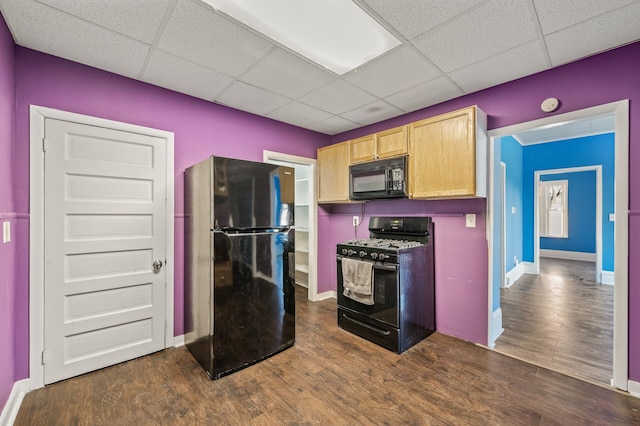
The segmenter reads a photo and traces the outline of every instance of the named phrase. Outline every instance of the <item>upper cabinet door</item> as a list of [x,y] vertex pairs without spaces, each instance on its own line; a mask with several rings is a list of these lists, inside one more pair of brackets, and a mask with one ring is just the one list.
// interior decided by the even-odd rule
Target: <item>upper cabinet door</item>
[[350,150],[351,156],[350,160],[351,164],[375,160],[377,158],[376,141],[376,134],[372,134],[349,141],[350,145]]
[[393,157],[407,154],[408,150],[408,126],[403,126],[376,133],[377,139],[377,158]]
[[337,202],[344,202],[349,200],[349,170],[350,148],[349,141],[344,142],[323,147],[317,150],[318,182],[318,203]]
[[475,106],[465,109],[415,122],[410,125],[409,160],[409,190],[411,198],[437,198],[474,196],[476,192],[476,157]]

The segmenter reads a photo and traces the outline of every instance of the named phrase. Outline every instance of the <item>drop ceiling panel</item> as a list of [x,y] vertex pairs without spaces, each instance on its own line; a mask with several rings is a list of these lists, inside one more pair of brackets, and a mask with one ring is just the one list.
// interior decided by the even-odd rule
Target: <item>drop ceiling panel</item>
[[431,0],[363,0],[367,5],[406,38],[410,40],[423,33],[441,24],[481,2],[483,0],[461,0],[453,1]]
[[364,125],[375,123],[391,117],[399,116],[405,112],[384,101],[380,100],[354,110],[341,114],[342,117],[354,122]]
[[345,79],[372,94],[382,97],[400,92],[406,89],[439,76],[440,72],[422,56],[409,47],[400,47],[346,75]]
[[313,91],[299,98],[301,102],[336,115],[362,106],[375,101],[375,97],[356,87],[342,80],[336,80],[321,88]]
[[273,48],[273,44],[241,26],[214,12],[212,8],[190,0],[179,0],[168,22],[159,42],[158,47],[175,55],[180,56],[190,61],[228,75],[238,77],[264,56],[269,50]]
[[305,127],[313,123],[325,120],[332,116],[328,113],[298,102],[293,101],[274,111],[270,112],[267,116],[271,118],[301,127]]
[[589,55],[593,52],[605,50],[613,46],[619,46],[640,39],[640,1],[622,8],[549,35],[545,39],[552,65],[557,66]]
[[144,63],[145,58],[148,52],[148,45],[95,25],[56,9],[31,0],[6,0],[3,4],[3,14],[12,24],[13,34],[17,44],[53,55],[133,78],[137,77]]
[[360,127],[362,125],[350,121],[345,119],[338,116],[334,116],[332,117],[317,123],[314,123],[308,126],[309,129],[325,134],[332,135],[350,130]]
[[464,92],[457,86],[448,79],[444,77],[438,77],[436,79],[423,83],[399,93],[389,96],[385,100],[406,112],[410,112],[448,100],[461,96]]
[[446,72],[461,68],[522,44],[537,38],[536,28],[533,15],[528,0],[491,0],[472,9],[473,13],[469,12],[463,14],[412,41],[415,46],[422,52],[437,66]]
[[548,34],[568,27],[575,24],[613,10],[623,6],[634,2],[636,0],[565,0],[561,1],[555,0],[533,0],[543,34]]
[[169,5],[171,4],[171,0],[145,0],[125,1],[49,0],[37,0],[46,4],[96,24],[144,42],[150,44],[154,39]]
[[234,81],[232,78],[209,69],[189,62],[160,50],[155,50],[151,55],[142,78],[143,81],[206,100],[211,100]]
[[548,69],[547,61],[544,50],[540,42],[536,40],[522,45],[479,62],[470,65],[462,69],[450,73],[451,78],[467,92],[473,92],[494,86],[506,81],[510,81]]
[[296,98],[313,90],[327,83],[335,77],[330,73],[307,61],[283,49],[276,48],[263,60],[242,76],[242,80],[255,86],[286,95],[292,98]]
[[280,95],[236,81],[221,95],[214,99],[218,102],[231,107],[256,114],[261,115],[265,115],[274,110],[284,105],[290,101],[289,99]]

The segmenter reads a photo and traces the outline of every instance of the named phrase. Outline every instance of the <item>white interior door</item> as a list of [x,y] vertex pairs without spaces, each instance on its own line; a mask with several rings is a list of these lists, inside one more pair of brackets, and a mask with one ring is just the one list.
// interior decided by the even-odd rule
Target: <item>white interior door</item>
[[44,221],[44,384],[51,383],[164,349],[165,307],[165,269],[158,262],[166,263],[166,164],[165,139],[133,133],[46,118],[45,122]]

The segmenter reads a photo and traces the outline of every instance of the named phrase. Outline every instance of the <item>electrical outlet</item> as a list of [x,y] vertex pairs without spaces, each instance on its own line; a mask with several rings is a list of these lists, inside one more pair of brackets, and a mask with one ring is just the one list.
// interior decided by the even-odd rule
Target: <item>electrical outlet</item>
[[514,266],[517,266],[518,264],[518,260],[516,256],[514,256]]
[[476,225],[476,214],[466,214],[466,227],[475,227]]
[[353,226],[358,226],[360,224],[360,220],[359,216],[353,216],[352,221],[353,219]]

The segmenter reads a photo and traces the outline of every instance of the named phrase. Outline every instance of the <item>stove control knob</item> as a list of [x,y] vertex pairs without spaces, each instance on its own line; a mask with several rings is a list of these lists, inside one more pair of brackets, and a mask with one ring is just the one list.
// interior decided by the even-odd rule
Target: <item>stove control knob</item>
[[347,255],[351,256],[352,255],[356,253],[356,251],[354,250],[349,249],[347,252]]
[[382,260],[389,258],[389,255],[384,255],[386,254],[383,253],[379,254],[379,259]]
[[377,253],[374,252],[370,254],[370,257],[375,260],[376,259],[378,258],[378,253]]
[[345,255],[348,253],[348,250],[344,248],[341,250],[341,252],[344,256]]
[[364,251],[360,251],[359,254],[360,257],[364,257],[368,254]]

